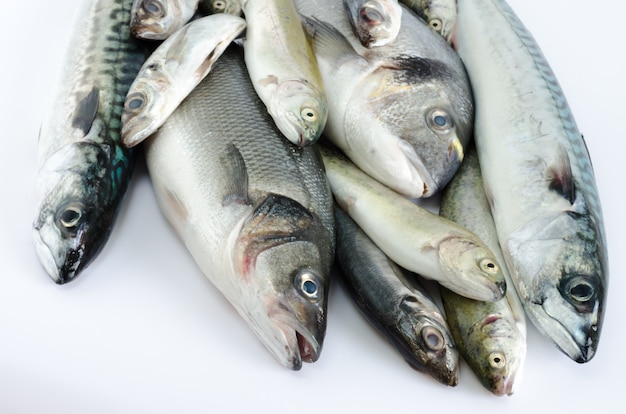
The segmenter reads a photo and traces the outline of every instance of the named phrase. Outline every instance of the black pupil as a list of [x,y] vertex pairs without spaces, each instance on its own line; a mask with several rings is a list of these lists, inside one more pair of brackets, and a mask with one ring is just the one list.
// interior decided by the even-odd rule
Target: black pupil
[[312,295],[316,293],[317,291],[317,285],[313,282],[309,280],[308,280],[303,283],[303,289],[307,294]]
[[576,298],[581,299],[585,299],[585,300],[591,297],[593,292],[591,287],[587,284],[582,283],[584,284],[579,284],[572,287],[570,290],[571,295]]
[[499,364],[501,361],[502,360],[498,357],[495,357],[494,360],[495,363]]
[[490,262],[487,264],[487,267],[491,269],[495,268],[495,267],[494,263]]
[[80,214],[75,210],[71,209],[67,209],[63,213],[62,212],[61,219],[63,223],[70,223],[74,222],[79,218]]
[[436,115],[438,116],[435,116],[433,121],[437,126],[442,127],[446,125],[447,123],[446,117],[440,115]]

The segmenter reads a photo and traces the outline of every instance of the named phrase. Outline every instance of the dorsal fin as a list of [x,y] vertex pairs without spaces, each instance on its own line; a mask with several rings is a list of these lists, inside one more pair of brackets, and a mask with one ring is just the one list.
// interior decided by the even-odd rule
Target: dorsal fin
[[99,90],[95,85],[89,93],[82,98],[78,103],[76,111],[72,120],[72,126],[83,131],[84,135],[88,134],[95,119],[99,104]]

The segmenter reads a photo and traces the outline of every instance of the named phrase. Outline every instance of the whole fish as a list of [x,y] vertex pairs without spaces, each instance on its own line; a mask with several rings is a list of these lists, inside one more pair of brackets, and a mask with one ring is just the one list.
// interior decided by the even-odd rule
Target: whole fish
[[138,38],[152,40],[163,40],[182,27],[191,20],[197,8],[199,0],[134,0],[132,5],[130,27],[134,36]]
[[188,249],[203,272],[239,312],[270,352],[287,368],[298,370],[303,362],[314,362],[319,358],[325,334],[330,269],[334,256],[334,222],[331,195],[318,151],[315,147],[298,148],[285,141],[255,94],[246,71],[241,49],[236,47],[226,51],[216,63],[212,71],[174,112],[156,134],[145,141],[147,165],[160,208]]
[[200,0],[198,8],[202,14],[209,15],[221,13],[231,14],[237,16],[241,16],[242,12],[241,0]]
[[438,33],[450,44],[455,31],[457,16],[457,0],[399,0],[426,21],[430,27]]
[[[440,289],[441,298],[449,325],[460,353],[484,386],[496,395],[512,395],[522,378],[526,351],[526,325],[523,307],[515,291],[507,267],[503,266],[501,270],[509,287],[503,300],[492,302],[477,301],[463,297],[445,288]],[[475,147],[471,145],[458,172],[443,192],[440,205],[440,215],[457,223],[478,235],[493,252],[499,263],[505,263],[500,249],[495,227],[484,190],[480,167]]]
[[337,240],[336,258],[346,286],[359,310],[375,328],[379,330],[413,368],[430,375],[442,383],[452,386],[457,385],[459,356],[445,319],[425,288],[418,282],[415,275],[408,275],[387,257],[342,209],[335,207],[335,217]]
[[368,48],[373,47],[381,46],[391,42],[395,39],[400,29],[402,9],[398,3],[398,0],[343,0],[344,4],[350,23],[355,34],[359,39],[362,45]]
[[463,157],[463,147],[471,137],[473,125],[473,105],[469,81],[459,57],[449,45],[412,12],[402,13],[401,31],[392,43],[372,49],[364,48],[353,34],[340,2],[327,0],[297,0],[299,12],[308,17],[306,27],[314,38],[316,55],[326,90],[332,92],[333,99],[329,99],[329,117],[324,134],[365,172],[396,191],[413,198],[432,196],[447,183],[457,169]]
[[244,42],[245,60],[254,87],[279,129],[289,141],[299,146],[311,145],[320,137],[327,121],[328,111],[326,96],[313,50],[302,26],[300,18],[292,0],[250,0],[242,2],[244,14],[248,25]]
[[344,210],[389,258],[402,267],[426,278],[435,280],[444,286],[464,296],[479,300],[492,301],[500,300],[505,295],[506,285],[499,264],[491,251],[474,233],[419,206],[370,177],[341,155],[327,148],[322,148],[322,153],[327,177],[336,202]]
[[105,244],[112,230],[120,205],[128,187],[136,154],[122,146],[120,135],[120,120],[124,97],[146,56],[146,51],[131,35],[129,29],[130,1],[108,0],[95,0],[83,3],[65,62],[55,101],[41,127],[38,146],[38,169],[36,186],[37,210],[33,225],[34,245],[40,261],[47,272],[55,282],[61,284],[71,281],[94,260]]
[[209,72],[212,66],[229,44],[245,30],[246,24],[242,18],[227,14],[216,14],[194,20],[169,36],[148,58],[131,86],[126,98],[122,118],[122,137],[124,144],[130,147],[138,144],[158,129],[180,103]]
[[476,143],[485,186],[501,246],[515,285],[529,317],[540,331],[549,338],[568,356],[579,363],[589,361],[596,353],[603,318],[608,277],[607,255],[601,207],[589,154],[558,82],[534,39],[513,11],[503,0],[458,0],[459,12],[456,46],[469,72],[476,100]]

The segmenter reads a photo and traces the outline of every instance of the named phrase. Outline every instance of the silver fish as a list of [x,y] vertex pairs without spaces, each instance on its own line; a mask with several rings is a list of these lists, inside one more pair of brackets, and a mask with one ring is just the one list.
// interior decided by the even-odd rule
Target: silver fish
[[450,44],[455,32],[457,17],[457,0],[399,0],[426,21],[431,28],[438,33]]
[[308,17],[306,27],[314,38],[316,55],[326,90],[333,92],[333,99],[329,99],[329,115],[324,134],[364,171],[389,187],[405,195],[416,198],[432,196],[447,183],[457,169],[463,157],[463,147],[471,137],[473,122],[473,105],[469,81],[459,57],[446,42],[413,13],[402,13],[401,29],[393,43],[370,49],[364,48],[353,34],[340,2],[327,0],[297,0],[299,12]]
[[120,118],[123,98],[146,57],[146,51],[131,35],[129,29],[130,1],[106,0],[83,2],[64,66],[64,74],[59,84],[54,106],[41,126],[38,148],[38,169],[36,186],[37,212],[33,225],[34,244],[39,260],[54,282],[61,284],[71,281],[94,260],[107,241],[128,186],[134,165],[135,153],[122,146],[120,135]]
[[[484,386],[496,395],[512,395],[521,381],[527,348],[526,343],[526,325],[523,307],[516,293],[507,268],[503,265],[502,272],[509,287],[503,300],[492,302],[477,301],[463,297],[444,288],[439,289],[447,320],[460,353]],[[499,263],[505,264],[499,244],[495,227],[484,190],[479,163],[475,148],[471,145],[458,172],[443,192],[440,205],[440,215],[461,225],[478,235],[493,252]]]
[[343,0],[349,21],[355,34],[359,39],[362,45],[368,48],[373,47],[381,46],[391,42],[397,37],[400,28],[402,9],[398,3],[398,0]]
[[157,133],[145,141],[147,165],[160,208],[181,238],[203,272],[239,312],[270,352],[287,368],[300,370],[302,362],[314,362],[319,358],[325,334],[330,270],[334,255],[334,222],[331,196],[318,150],[314,147],[298,148],[287,142],[276,128],[250,83],[240,48],[233,47],[221,56],[210,73],[175,111]]
[[242,18],[227,14],[216,14],[194,20],[169,36],[147,59],[129,90],[125,102],[122,118],[122,137],[124,144],[130,147],[138,144],[158,129],[180,103],[209,72],[212,66],[229,44],[245,30],[246,24]]
[[335,217],[337,240],[336,258],[346,286],[359,310],[375,328],[379,330],[413,368],[430,375],[442,383],[451,386],[457,385],[459,356],[445,319],[436,304],[414,275],[410,275],[390,260],[342,209],[335,207]]
[[221,13],[231,14],[237,16],[241,16],[242,12],[241,0],[201,0],[199,3],[198,8],[200,12],[206,15],[209,15]]
[[336,201],[387,256],[400,266],[429,279],[435,280],[444,286],[464,296],[479,300],[492,301],[500,300],[505,295],[506,285],[499,264],[490,249],[472,232],[419,206],[370,177],[341,155],[327,148],[321,148],[327,177]]
[[556,78],[535,40],[509,6],[501,0],[458,0],[459,9],[456,46],[469,72],[476,100],[476,144],[486,190],[504,255],[527,314],[536,327],[572,359],[580,363],[587,362],[595,355],[601,331],[608,278],[607,252],[599,197],[587,148]]
[[134,0],[132,5],[130,27],[134,36],[138,38],[152,40],[163,40],[182,27],[191,20],[197,8],[199,0]]

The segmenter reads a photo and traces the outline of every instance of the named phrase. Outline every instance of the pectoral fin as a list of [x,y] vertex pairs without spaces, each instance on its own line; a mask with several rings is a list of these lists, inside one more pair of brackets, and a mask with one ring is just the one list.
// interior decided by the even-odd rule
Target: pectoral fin
[[82,97],[78,103],[72,122],[72,126],[83,131],[84,135],[88,134],[95,119],[99,104],[99,90],[95,85],[89,93]]

